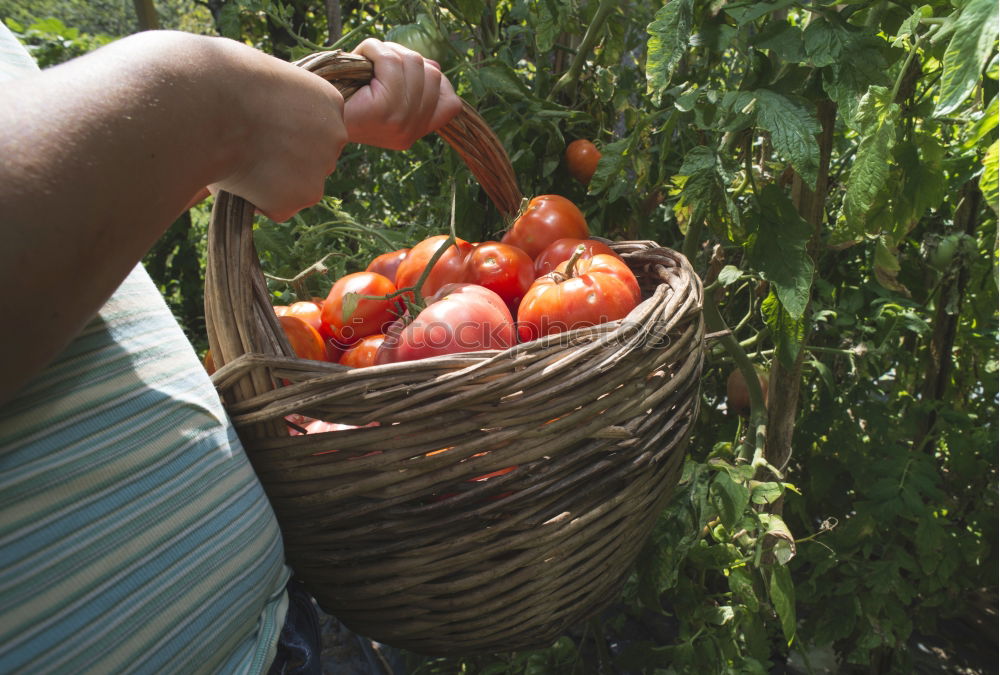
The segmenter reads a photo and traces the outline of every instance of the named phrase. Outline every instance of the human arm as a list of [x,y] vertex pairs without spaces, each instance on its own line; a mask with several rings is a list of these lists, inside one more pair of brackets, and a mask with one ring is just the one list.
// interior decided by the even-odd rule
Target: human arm
[[126,38],[86,56],[0,87],[0,270],[4,290],[0,305],[7,329],[0,358],[0,404],[65,347],[166,228],[208,184],[241,195],[275,220],[283,220],[322,197],[323,185],[348,137],[342,98],[335,88],[315,75],[233,41],[172,32],[149,32]]

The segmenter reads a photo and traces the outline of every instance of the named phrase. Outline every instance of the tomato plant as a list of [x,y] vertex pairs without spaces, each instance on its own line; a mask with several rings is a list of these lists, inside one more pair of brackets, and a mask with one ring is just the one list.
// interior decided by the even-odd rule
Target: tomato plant
[[[952,657],[974,654],[979,636],[943,641],[952,614],[968,621],[995,580],[997,541],[997,98],[996,3],[989,0],[942,2],[754,3],[738,2],[570,3],[512,0],[502,3],[453,2],[427,18],[457,48],[448,77],[502,140],[525,195],[562,194],[577,203],[593,233],[616,239],[649,239],[682,252],[707,286],[703,308],[710,321],[698,415],[682,479],[616,608],[584,627],[572,627],[548,649],[414,664],[419,672],[571,672],[582,664],[602,672],[771,672],[818,650],[836,672],[914,672],[918,644],[939,646]],[[349,146],[328,183],[328,199],[289,224],[257,222],[254,235],[268,273],[288,278],[330,253],[331,278],[310,277],[316,287],[365,267],[373,256],[438,233],[454,206],[458,233],[468,241],[496,239],[507,226],[449,147],[433,140],[399,154]],[[295,2],[228,0],[214,29],[296,58],[328,38],[326,17]],[[173,229],[150,262],[174,274],[154,277],[189,332],[198,325],[197,276],[179,263],[203,258],[205,215],[197,210],[192,221]],[[342,3],[345,48],[367,36],[384,37],[385,26],[418,22],[428,3],[403,0],[396,3]],[[752,384],[754,367],[768,367],[775,386],[747,417],[726,415],[726,381],[735,361]],[[567,140],[591,138],[604,154],[585,187],[569,171]],[[275,304],[309,297],[271,279]]]
[[502,238],[502,243],[509,244],[523,250],[534,259],[549,245],[558,239],[567,238],[587,239],[590,235],[586,219],[578,207],[571,200],[559,195],[550,194],[533,197],[529,202],[523,213],[519,215]]

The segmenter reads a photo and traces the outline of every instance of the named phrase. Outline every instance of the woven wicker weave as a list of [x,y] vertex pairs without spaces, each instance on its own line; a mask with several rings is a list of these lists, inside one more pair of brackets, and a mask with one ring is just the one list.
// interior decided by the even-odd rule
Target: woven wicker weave
[[[323,607],[361,635],[426,654],[463,654],[543,646],[614,599],[678,476],[688,432],[697,411],[704,338],[701,283],[683,256],[649,241],[612,244],[639,277],[645,300],[624,320],[524,343],[502,352],[479,352],[359,369],[293,358],[272,309],[252,241],[253,206],[226,193],[218,195],[210,231],[205,311],[211,348],[221,368],[212,376],[280,521],[289,563]],[[475,112],[469,107],[440,134],[459,152],[502,213],[512,214],[521,200],[504,149]],[[323,52],[299,63],[335,82],[347,95],[371,77],[371,67],[348,55]],[[284,417],[294,413],[355,425],[357,429],[290,437]]]

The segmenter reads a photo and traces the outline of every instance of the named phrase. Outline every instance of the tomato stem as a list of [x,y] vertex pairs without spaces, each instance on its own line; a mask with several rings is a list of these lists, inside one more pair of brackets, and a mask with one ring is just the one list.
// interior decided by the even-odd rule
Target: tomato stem
[[318,273],[326,273],[328,270],[324,263],[330,257],[334,255],[342,255],[335,252],[330,252],[318,261],[309,266],[300,272],[293,278],[285,278],[263,273],[265,278],[291,285],[296,294],[297,298],[301,301],[309,299],[310,295],[305,284],[306,279],[311,276]]
[[402,317],[406,323],[411,322],[422,309],[426,307],[426,301],[421,291],[423,286],[436,264],[451,246],[457,245],[456,224],[456,182],[452,182],[451,210],[449,226],[449,236],[444,240],[431,257],[413,286],[404,287],[385,295],[377,296],[349,293],[345,295],[345,301],[349,295],[357,301],[352,299],[349,307],[345,304],[344,318],[345,322],[349,320],[348,309],[352,315],[358,300],[362,299],[378,299],[391,300],[401,296],[408,312],[409,319],[405,313]]
[[567,278],[573,278],[576,274],[575,266],[581,257],[586,251],[585,244],[581,244],[576,247],[572,256],[568,261],[565,274]]

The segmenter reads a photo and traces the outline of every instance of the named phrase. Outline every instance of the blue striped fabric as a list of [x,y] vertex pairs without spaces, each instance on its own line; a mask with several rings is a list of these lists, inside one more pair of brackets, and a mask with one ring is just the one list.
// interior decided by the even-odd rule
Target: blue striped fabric
[[[152,281],[140,264],[63,354],[0,411],[0,673],[262,673],[270,666],[287,608],[287,569],[276,519],[207,375]],[[0,61],[11,54],[9,32],[0,24]]]

